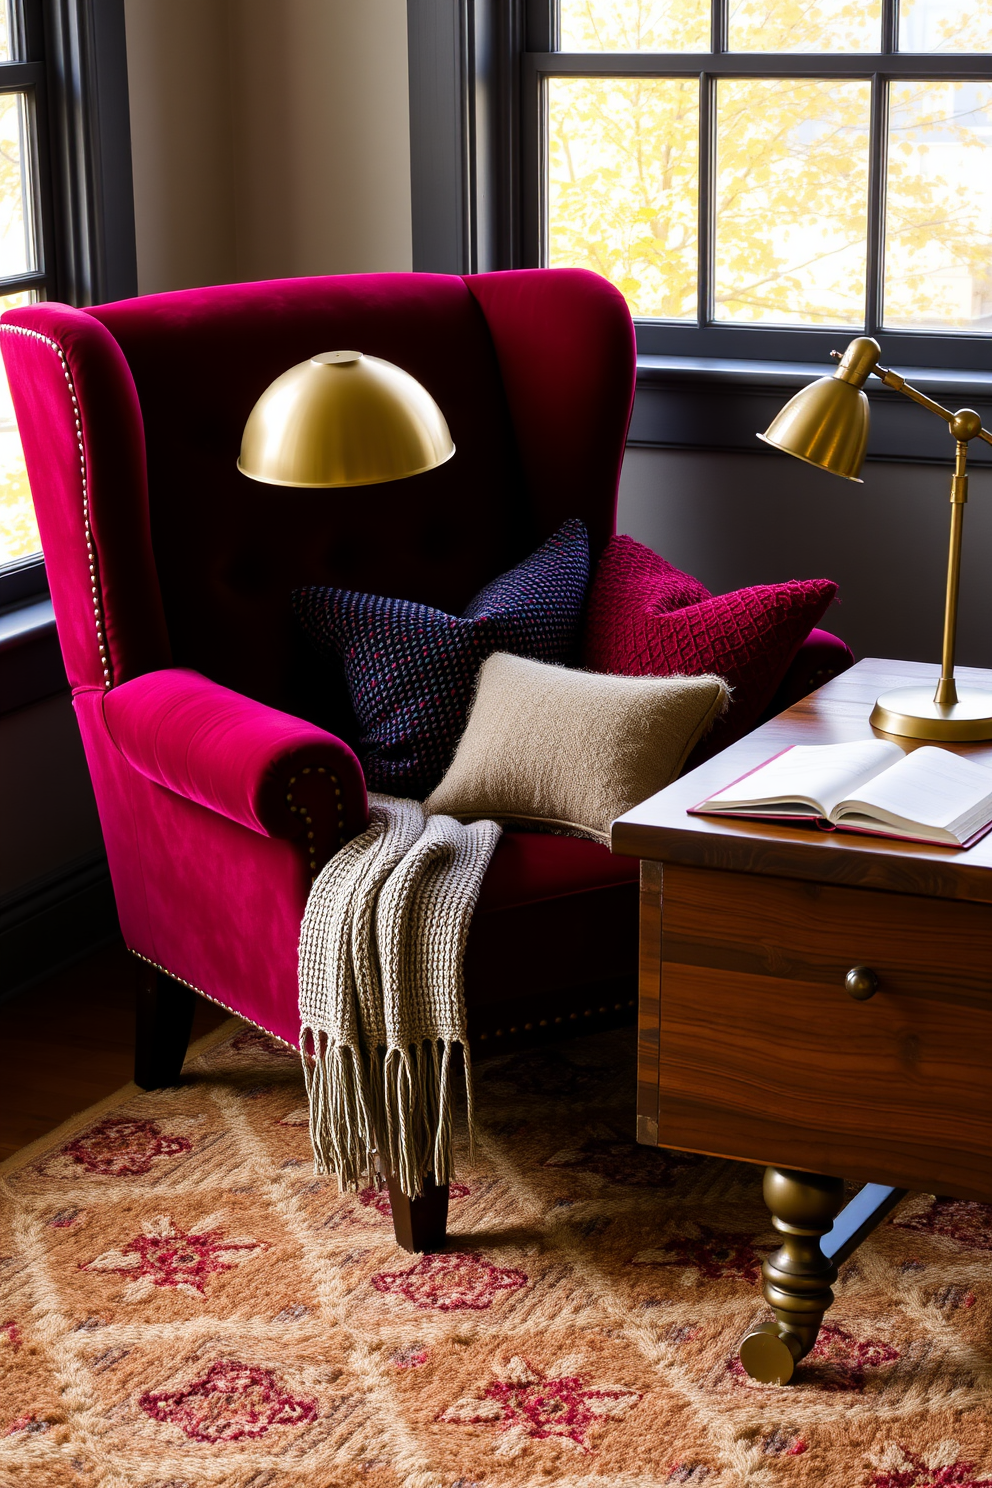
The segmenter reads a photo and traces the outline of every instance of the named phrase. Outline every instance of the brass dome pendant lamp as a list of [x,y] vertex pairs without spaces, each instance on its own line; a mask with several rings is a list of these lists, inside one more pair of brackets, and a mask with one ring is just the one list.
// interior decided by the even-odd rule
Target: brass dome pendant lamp
[[305,488],[353,487],[401,479],[431,470],[449,460],[456,451],[446,421],[435,400],[414,377],[389,361],[353,350],[321,353],[288,369],[263,392],[250,414],[244,430],[238,467],[246,476],[264,483]]
[[849,344],[834,375],[818,379],[795,395],[776,416],[761,440],[806,462],[850,480],[859,481],[869,433],[869,406],[862,388],[870,374],[945,420],[956,443],[956,462],[951,484],[951,519],[941,672],[934,694],[927,685],[895,689],[878,697],[869,722],[881,731],[903,737],[944,742],[978,741],[992,738],[992,692],[956,685],[954,670],[963,516],[969,484],[966,469],[968,443],[977,436],[992,445],[992,433],[982,427],[979,415],[969,408],[953,413],[908,384],[902,376],[879,365],[880,347],[871,337],[858,337]]

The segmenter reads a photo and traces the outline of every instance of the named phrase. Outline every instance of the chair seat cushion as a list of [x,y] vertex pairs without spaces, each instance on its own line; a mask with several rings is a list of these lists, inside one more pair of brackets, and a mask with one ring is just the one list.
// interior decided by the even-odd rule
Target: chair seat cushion
[[581,895],[639,881],[639,863],[637,859],[612,854],[605,846],[589,839],[509,828],[503,834],[487,870],[475,911],[476,917],[559,898]]
[[505,651],[549,662],[572,660],[589,577],[588,537],[582,521],[570,520],[524,562],[488,583],[459,616],[406,600],[314,585],[294,591],[294,608],[303,627],[320,649],[341,659],[361,734],[358,750],[370,789],[420,799],[436,786],[449,765],[466,721],[479,668],[492,652]]
[[[588,1004],[587,989],[627,980],[626,998],[634,996],[638,954],[638,860],[612,855],[608,848],[592,840],[508,829],[500,840],[486,874],[470,927],[465,960],[465,993],[471,1031],[498,1027],[507,1008],[515,1008],[538,1021],[557,1000],[562,1011],[583,1013]],[[497,1050],[492,1045],[473,1043],[473,1058]]]
[[776,691],[797,652],[834,597],[838,585],[828,579],[800,580],[754,586],[716,597],[646,546],[625,535],[610,540],[600,561],[592,587],[584,643],[584,662],[590,669],[634,676],[714,673],[724,678],[735,692],[729,708],[690,759],[691,767],[752,729]]

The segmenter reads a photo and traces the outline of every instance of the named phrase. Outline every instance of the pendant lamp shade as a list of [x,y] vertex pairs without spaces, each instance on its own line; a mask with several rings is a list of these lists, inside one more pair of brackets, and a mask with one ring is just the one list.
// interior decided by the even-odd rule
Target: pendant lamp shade
[[279,485],[321,488],[357,486],[401,479],[438,467],[454,454],[454,446],[443,414],[427,390],[412,376],[389,361],[354,351],[325,352],[287,370],[264,391],[252,410],[244,430],[238,468],[253,480]]

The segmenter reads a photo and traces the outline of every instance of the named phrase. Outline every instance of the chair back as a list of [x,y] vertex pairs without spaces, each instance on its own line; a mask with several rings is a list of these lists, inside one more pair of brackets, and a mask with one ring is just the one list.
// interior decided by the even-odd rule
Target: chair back
[[[525,555],[570,515],[584,518],[596,553],[611,533],[634,377],[633,333],[625,303],[607,282],[582,270],[539,270],[468,277],[403,274],[337,276],[218,287],[142,297],[81,312],[49,303],[6,313],[1,341],[10,374],[70,677],[75,685],[110,685],[172,660],[261,701],[306,714],[348,736],[347,720],[321,706],[312,663],[292,621],[288,595],[296,584],[329,584],[418,600],[458,613],[484,583]],[[441,468],[404,481],[351,489],[308,491],[253,483],[235,468],[243,427],[254,402],[276,375],[319,351],[355,348],[398,363],[427,387],[448,419],[457,454]]]

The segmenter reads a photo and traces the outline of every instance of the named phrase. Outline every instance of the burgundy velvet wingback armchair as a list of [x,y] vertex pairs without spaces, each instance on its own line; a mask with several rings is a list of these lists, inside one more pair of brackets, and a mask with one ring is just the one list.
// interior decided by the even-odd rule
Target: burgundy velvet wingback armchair
[[[296,585],[329,584],[415,599],[458,613],[484,583],[526,555],[570,516],[585,520],[595,558],[614,529],[615,501],[636,372],[632,328],[624,300],[606,281],[581,270],[548,270],[460,277],[403,274],[326,277],[168,293],[84,310],[48,303],[6,312],[0,333],[39,520],[61,645],[97,799],[124,938],[142,964],[136,1079],[145,1086],[173,1083],[181,1073],[195,989],[293,1045],[298,1039],[296,954],[300,921],[312,879],[339,845],[364,828],[367,804],[348,700],[294,629],[288,596]],[[465,973],[470,1030],[478,1054],[562,1022],[587,1028],[614,1021],[633,1005],[637,939],[636,864],[590,841],[506,832],[489,868],[471,932]],[[242,429],[256,398],[280,372],[318,351],[351,346],[396,362],[426,385],[447,417],[458,452],[446,466],[403,482],[343,491],[304,491],[254,484],[235,469]],[[791,673],[793,695],[846,650],[820,633]]]

